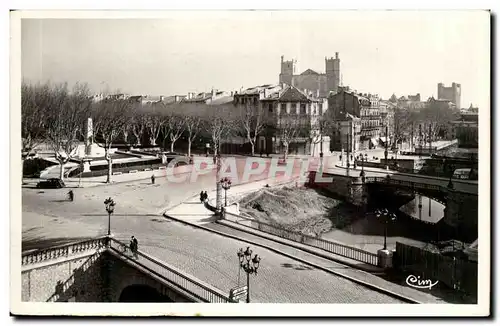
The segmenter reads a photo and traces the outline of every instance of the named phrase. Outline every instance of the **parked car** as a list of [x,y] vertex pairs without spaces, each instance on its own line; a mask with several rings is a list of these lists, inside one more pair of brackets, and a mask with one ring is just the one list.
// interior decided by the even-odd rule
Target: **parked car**
[[54,189],[66,187],[64,181],[58,178],[48,178],[50,179],[42,180],[37,183],[37,188]]

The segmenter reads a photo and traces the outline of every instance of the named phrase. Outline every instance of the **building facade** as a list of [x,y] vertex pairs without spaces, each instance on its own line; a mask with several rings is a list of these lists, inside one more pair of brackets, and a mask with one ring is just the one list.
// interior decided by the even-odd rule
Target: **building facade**
[[457,83],[453,82],[451,87],[445,87],[443,83],[439,83],[438,86],[438,100],[448,100],[452,102],[459,110],[461,107],[461,85]]
[[281,56],[281,69],[279,77],[279,82],[280,84],[284,83],[298,88],[299,89],[306,89],[313,92],[318,92],[320,97],[328,97],[330,91],[335,92],[337,91],[340,84],[340,61],[338,52],[336,52],[335,57],[325,58],[325,73],[319,73],[313,70],[309,69],[300,74],[296,74],[297,66],[297,61],[293,59],[288,61],[284,61],[284,56]]
[[256,147],[256,153],[283,153],[284,147],[281,132],[283,128],[291,128],[291,121],[297,129],[298,135],[289,146],[289,154],[301,154],[318,156],[321,150],[327,152],[329,148],[329,137],[321,133],[319,122],[320,117],[328,110],[328,103],[326,99],[317,97],[315,92],[301,90],[291,85],[280,84],[278,85],[263,85],[244,90],[234,95],[234,103],[236,107],[246,106],[261,113],[265,122],[265,127],[263,131],[258,137]]
[[[342,121],[346,119],[346,113],[360,119],[361,129],[360,131],[359,144],[354,144],[354,147],[363,150],[373,148],[377,146],[379,141],[381,124],[380,105],[380,99],[378,96],[369,94],[361,94],[351,90],[347,87],[340,87],[338,92],[334,94],[332,93],[328,99],[328,103],[332,118],[336,121]],[[338,151],[342,150],[342,133],[339,139],[332,140],[332,150]],[[338,135],[339,130],[336,131]]]

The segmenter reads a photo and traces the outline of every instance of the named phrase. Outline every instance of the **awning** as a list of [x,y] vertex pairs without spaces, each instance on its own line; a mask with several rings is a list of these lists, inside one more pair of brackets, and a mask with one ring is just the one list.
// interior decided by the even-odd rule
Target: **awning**
[[[386,137],[380,137],[380,139],[384,144],[386,142]],[[390,137],[387,138],[389,141],[390,143]]]
[[372,138],[370,139],[373,145],[376,146],[378,145],[378,142],[376,138]]

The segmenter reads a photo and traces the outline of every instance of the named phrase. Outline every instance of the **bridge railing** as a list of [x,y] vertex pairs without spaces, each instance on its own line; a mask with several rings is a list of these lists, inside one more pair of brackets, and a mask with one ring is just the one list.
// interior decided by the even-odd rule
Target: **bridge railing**
[[41,263],[50,260],[57,259],[63,257],[67,257],[71,255],[83,253],[89,251],[93,251],[106,247],[106,237],[101,237],[92,239],[69,243],[61,245],[55,246],[49,248],[30,251],[26,251],[22,253],[22,266],[33,264]]
[[283,228],[253,219],[246,218],[240,215],[225,212],[225,218],[229,220],[266,233],[304,244],[321,249],[334,254],[375,266],[378,266],[378,258],[376,254],[364,250],[339,243],[308,235],[295,231],[287,230]]
[[128,257],[134,261],[134,263],[146,269],[155,275],[169,282],[197,298],[202,302],[217,303],[230,303],[235,301],[230,300],[227,294],[216,288],[199,280],[194,277],[183,272],[172,266],[170,266],[163,262],[142,252],[138,251],[136,257],[134,258],[129,246],[118,240],[111,238],[110,247],[120,254]]

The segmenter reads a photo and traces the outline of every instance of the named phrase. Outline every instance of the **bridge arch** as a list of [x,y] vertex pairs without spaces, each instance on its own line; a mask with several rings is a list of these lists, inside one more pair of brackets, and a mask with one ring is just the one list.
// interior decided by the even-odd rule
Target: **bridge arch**
[[166,295],[163,295],[158,292],[158,290],[148,285],[142,284],[135,284],[127,286],[123,289],[119,297],[119,302],[175,302],[171,298]]

